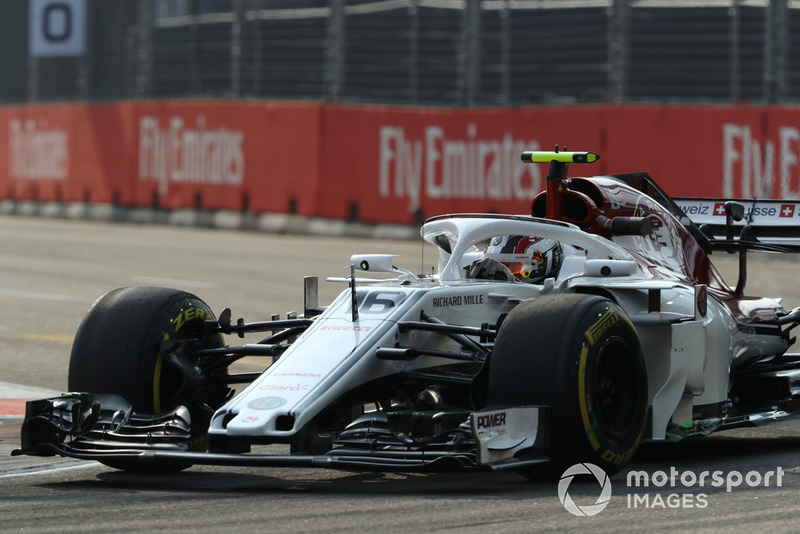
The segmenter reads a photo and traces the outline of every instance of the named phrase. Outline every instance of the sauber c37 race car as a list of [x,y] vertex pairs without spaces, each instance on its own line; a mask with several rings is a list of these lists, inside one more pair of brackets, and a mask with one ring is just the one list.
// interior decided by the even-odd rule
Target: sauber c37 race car
[[[77,331],[70,359],[68,395],[28,402],[19,454],[53,455],[96,460],[114,468],[142,471],[178,470],[194,464],[388,470],[512,469],[532,478],[555,475],[576,462],[592,462],[611,474],[625,467],[643,440],[674,441],[723,429],[780,420],[799,414],[800,355],[788,354],[800,309],[785,310],[779,300],[745,296],[747,250],[798,251],[797,226],[759,225],[754,211],[799,204],[773,201],[673,200],[644,172],[568,179],[568,164],[595,162],[596,153],[556,151],[523,153],[523,161],[550,163],[546,190],[533,199],[530,216],[463,214],[434,216],[420,228],[423,239],[438,248],[438,266],[433,274],[416,274],[393,266],[392,255],[353,255],[346,289],[328,307],[318,306],[316,278],[306,278],[304,314],[260,322],[233,321],[227,308],[216,318],[204,301],[184,291],[153,287],[129,287],[112,291],[94,302]],[[472,275],[488,249],[510,235],[558,242],[558,268],[536,283]],[[725,284],[709,259],[712,251],[739,254],[740,274],[735,288]],[[262,373],[233,373],[229,366],[245,357],[264,357],[265,369]],[[267,338],[233,347],[223,337],[258,332]],[[392,273],[376,279],[363,273]]]

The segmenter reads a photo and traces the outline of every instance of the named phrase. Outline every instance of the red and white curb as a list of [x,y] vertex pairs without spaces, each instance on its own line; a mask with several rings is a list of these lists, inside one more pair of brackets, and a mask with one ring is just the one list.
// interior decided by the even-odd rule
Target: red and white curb
[[36,456],[10,456],[11,451],[20,447],[20,426],[24,418],[26,402],[28,400],[59,396],[62,392],[47,389],[8,383],[0,382],[0,459],[0,480],[27,477],[45,476],[62,472],[97,467],[98,463],[94,461],[75,460],[53,456],[40,457]]
[[0,382],[0,419],[22,419],[25,413],[25,404],[27,400],[58,396],[62,392],[47,389],[15,384],[3,382]]
[[27,399],[0,399],[0,417],[4,417],[8,416],[15,417],[23,416],[25,412],[25,403]]

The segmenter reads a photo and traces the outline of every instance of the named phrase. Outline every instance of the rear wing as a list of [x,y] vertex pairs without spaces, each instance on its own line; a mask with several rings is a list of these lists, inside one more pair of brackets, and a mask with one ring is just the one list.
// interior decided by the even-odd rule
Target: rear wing
[[792,200],[735,200],[708,198],[672,198],[673,201],[688,219],[700,228],[703,234],[708,237],[708,242],[712,249],[730,249],[731,245],[744,245],[747,249],[783,252],[800,252],[800,201]]

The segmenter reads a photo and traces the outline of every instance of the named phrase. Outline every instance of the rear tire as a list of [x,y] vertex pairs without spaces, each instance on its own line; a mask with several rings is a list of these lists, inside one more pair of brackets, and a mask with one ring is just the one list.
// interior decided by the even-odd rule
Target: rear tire
[[509,314],[499,331],[491,358],[489,375],[489,400],[492,405],[545,405],[550,407],[549,446],[550,464],[521,469],[520,473],[531,478],[551,478],[560,476],[567,467],[580,462],[594,463],[610,475],[622,469],[632,457],[641,439],[647,416],[647,375],[643,349],[635,329],[622,309],[608,299],[596,295],[562,294],[542,297],[523,302]]
[[[181,404],[188,405],[192,419],[192,450],[205,450],[207,445],[208,410],[222,405],[227,395],[227,387],[221,386],[203,390],[201,394],[187,387],[179,370],[164,361],[160,353],[162,340],[200,338],[203,331],[203,321],[216,319],[209,307],[193,294],[178,290],[156,287],[129,287],[113,290],[96,301],[87,313],[77,331],[70,358],[68,385],[70,392],[113,393],[121,396],[130,402],[136,412],[154,414],[166,412]],[[114,468],[136,471],[173,471],[187,468],[187,464],[161,465],[109,460],[102,462]],[[203,348],[216,348],[225,345],[220,335],[204,340]]]

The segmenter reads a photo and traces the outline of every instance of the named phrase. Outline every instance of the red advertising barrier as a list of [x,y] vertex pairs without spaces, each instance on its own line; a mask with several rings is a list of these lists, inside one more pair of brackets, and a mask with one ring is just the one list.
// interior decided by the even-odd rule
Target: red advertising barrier
[[[319,213],[327,217],[343,218],[356,206],[359,215],[366,220],[384,220],[391,216],[391,222],[411,222],[415,214],[427,216],[447,212],[501,212],[526,213],[531,200],[544,186],[547,169],[521,162],[520,155],[524,150],[552,149],[557,142],[566,143],[573,149],[591,147],[602,153],[603,126],[599,108],[586,112],[570,108],[531,110],[430,111],[402,111],[390,108],[326,108],[322,136],[322,161],[336,163],[325,165],[320,191]],[[569,125],[581,125],[570,133]]]
[[49,104],[0,107],[0,166],[0,199],[112,203],[117,205],[281,213],[406,224],[434,214],[450,212],[527,212],[530,199],[544,187],[547,166],[523,164],[518,157],[523,150],[550,150],[557,144],[573,150],[593,150],[603,158],[591,167],[573,166],[572,175],[647,171],[674,196],[715,196],[743,198],[800,198],[800,110],[794,108],[730,106],[614,105],[457,110],[269,102],[169,101],[102,104]]
[[319,126],[322,107],[312,105],[187,102],[149,102],[91,105],[42,105],[0,108],[0,157],[9,164],[0,170],[2,197],[21,200],[111,202],[124,206],[157,206],[165,208],[248,209],[259,212],[285,212],[291,209],[310,214],[316,209],[310,202],[319,179]]
[[170,208],[197,207],[208,209],[246,209],[258,212],[297,212],[311,215],[315,210],[313,201],[320,174],[319,149],[319,133],[322,108],[314,105],[227,103],[173,103],[138,104],[133,111],[135,140],[131,200],[134,205],[148,204],[156,194],[162,206]]

